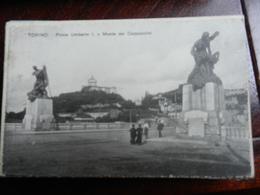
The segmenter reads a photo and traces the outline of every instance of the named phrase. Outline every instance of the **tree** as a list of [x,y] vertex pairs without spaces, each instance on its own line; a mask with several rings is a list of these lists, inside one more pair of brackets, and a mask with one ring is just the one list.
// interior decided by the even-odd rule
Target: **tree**
[[150,95],[145,96],[145,97],[142,101],[142,106],[144,109],[153,108],[158,108],[158,101],[157,99],[153,99],[153,96],[149,94]]
[[13,112],[7,112],[6,115],[6,119],[5,117],[6,122],[22,122],[23,119],[25,115],[26,111],[25,109],[22,111],[17,113]]
[[83,105],[87,105],[108,104],[112,107],[111,105],[115,103],[118,103],[127,107],[128,108],[132,108],[136,105],[131,101],[126,101],[123,97],[118,94],[109,94],[103,91],[97,91],[95,90],[91,91],[87,90],[83,90],[79,92],[65,93],[53,98],[54,109],[54,113],[72,113],[76,112],[80,109],[81,109]]

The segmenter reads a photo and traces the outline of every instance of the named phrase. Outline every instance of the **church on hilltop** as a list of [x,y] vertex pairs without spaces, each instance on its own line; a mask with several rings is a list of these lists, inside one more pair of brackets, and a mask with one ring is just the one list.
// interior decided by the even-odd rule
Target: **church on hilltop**
[[88,80],[88,84],[87,86],[83,86],[82,89],[82,91],[103,91],[109,94],[114,93],[116,93],[116,87],[105,87],[97,86],[97,81],[93,76]]

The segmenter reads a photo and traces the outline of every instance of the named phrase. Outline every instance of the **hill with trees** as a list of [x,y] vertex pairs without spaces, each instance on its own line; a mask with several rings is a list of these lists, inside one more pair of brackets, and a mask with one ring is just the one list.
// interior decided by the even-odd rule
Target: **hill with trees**
[[[72,113],[76,112],[80,109],[81,109],[83,105],[97,105],[99,104],[104,105],[108,105],[108,107],[113,108],[113,105],[117,103],[121,105],[123,107],[121,108],[132,109],[136,107],[136,106],[133,102],[129,100],[125,100],[121,95],[112,93],[111,94],[103,92],[104,91],[98,91],[92,90],[94,91],[83,91],[68,93],[61,94],[57,97],[53,97],[54,112],[57,113]],[[94,108],[85,108],[84,112],[85,111],[93,111]]]

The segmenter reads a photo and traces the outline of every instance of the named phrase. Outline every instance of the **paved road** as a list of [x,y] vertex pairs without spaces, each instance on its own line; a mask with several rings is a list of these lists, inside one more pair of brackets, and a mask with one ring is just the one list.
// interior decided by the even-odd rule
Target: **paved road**
[[179,140],[173,137],[174,133],[173,129],[165,129],[163,132],[164,138],[158,138],[158,133],[155,129],[150,131],[150,139],[141,146],[134,145],[130,145],[129,140],[130,136],[128,130],[106,131],[78,132],[33,134],[12,132],[7,132],[5,137],[4,160],[4,171],[7,175],[14,176],[22,175],[37,176],[126,176],[132,177],[153,176],[177,176],[181,177],[196,176],[206,177],[211,175],[212,177],[242,175],[249,174],[250,168],[247,158],[249,151],[245,148],[235,150],[227,145],[214,145],[204,141],[184,140]]

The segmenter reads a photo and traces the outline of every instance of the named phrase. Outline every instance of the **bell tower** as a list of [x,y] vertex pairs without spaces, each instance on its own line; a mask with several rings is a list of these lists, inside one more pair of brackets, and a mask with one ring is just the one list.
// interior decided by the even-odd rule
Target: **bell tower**
[[97,86],[97,82],[94,78],[93,75],[88,81],[88,86]]

